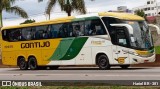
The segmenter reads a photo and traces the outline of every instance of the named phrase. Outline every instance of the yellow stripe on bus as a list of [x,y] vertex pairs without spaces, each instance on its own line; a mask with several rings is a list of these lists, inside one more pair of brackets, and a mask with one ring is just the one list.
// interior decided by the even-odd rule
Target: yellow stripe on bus
[[[18,57],[18,56],[22,56],[25,57],[26,61],[28,60],[28,57],[32,55],[36,57],[38,64],[39,65],[46,65],[51,61],[49,60],[48,60],[54,53],[57,48],[59,45],[62,39],[60,38],[56,39],[40,40],[27,41],[15,42],[11,43],[13,44],[8,45],[8,42],[3,42],[3,46],[2,46],[4,50],[3,51],[3,63],[6,65],[17,65],[17,61],[16,61]],[[36,46],[37,44],[28,47],[28,43],[29,44],[31,43],[35,43],[38,42],[43,46],[44,41],[45,42],[49,42],[49,47],[42,47],[38,46],[38,47]],[[26,43],[27,45],[25,45]],[[8,61],[9,60],[11,61]]]

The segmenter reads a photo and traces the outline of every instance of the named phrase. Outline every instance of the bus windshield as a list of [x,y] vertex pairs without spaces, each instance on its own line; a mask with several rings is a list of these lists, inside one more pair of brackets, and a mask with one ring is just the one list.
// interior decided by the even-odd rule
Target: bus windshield
[[[130,46],[127,46],[135,49],[146,50],[153,48],[153,42],[150,30],[149,31],[149,27],[146,22],[147,21],[138,21],[134,20],[136,21],[123,20],[115,18],[109,17],[103,17],[102,19],[104,22],[110,34],[111,38],[113,44],[118,45],[116,42],[118,38],[116,38],[117,35],[116,34],[118,34],[116,28],[116,27],[109,25],[112,24],[121,24],[125,23],[131,25],[133,28],[133,35],[129,35],[129,32],[128,34],[126,29],[125,33],[126,32],[125,34],[131,37],[124,36],[127,38],[125,39],[131,40],[126,43]],[[133,39],[127,39],[129,38],[135,38]],[[115,32],[116,30],[116,33]]]
[[147,24],[145,21],[125,21],[126,23],[131,25],[133,28],[133,34],[134,40],[135,41],[131,42],[131,46],[138,49],[149,49],[153,47],[153,42],[152,38],[151,33]]

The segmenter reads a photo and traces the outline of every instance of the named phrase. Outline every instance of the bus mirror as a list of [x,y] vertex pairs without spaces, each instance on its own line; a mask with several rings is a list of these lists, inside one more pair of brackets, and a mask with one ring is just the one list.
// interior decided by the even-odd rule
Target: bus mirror
[[160,34],[160,28],[157,26],[153,24],[148,24],[150,28],[151,27],[156,28],[156,30],[159,36]]
[[127,24],[110,24],[111,26],[118,27],[126,27],[130,34],[133,34],[133,29],[131,25]]

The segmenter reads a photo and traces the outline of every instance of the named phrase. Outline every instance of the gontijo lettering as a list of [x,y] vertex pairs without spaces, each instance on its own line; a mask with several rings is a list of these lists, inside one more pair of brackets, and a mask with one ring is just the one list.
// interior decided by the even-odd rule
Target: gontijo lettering
[[50,47],[50,42],[48,41],[44,42],[35,42],[25,43],[21,43],[21,47],[22,49],[27,48],[37,48]]

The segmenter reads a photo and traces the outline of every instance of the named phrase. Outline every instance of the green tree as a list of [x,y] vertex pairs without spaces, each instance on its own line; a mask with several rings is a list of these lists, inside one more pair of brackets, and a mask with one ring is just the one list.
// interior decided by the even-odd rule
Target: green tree
[[17,6],[11,6],[17,1],[15,0],[0,0],[0,21],[1,19],[0,23],[0,27],[4,26],[3,25],[3,20],[2,15],[3,13],[1,12],[5,11],[9,13],[13,13],[20,16],[20,17],[24,18],[28,18],[28,16],[26,12],[21,8]]
[[37,22],[33,19],[34,20],[29,19],[31,20],[26,20],[22,23],[20,24],[25,24]]
[[136,10],[135,12],[138,16],[145,17],[145,14],[143,10]]
[[62,11],[64,11],[69,15],[67,16],[71,16],[71,12],[76,11],[79,13],[84,14],[86,13],[86,9],[84,0],[49,0],[48,3],[47,7],[45,12],[46,12],[47,15],[49,15],[49,20],[50,18],[50,14],[53,8],[56,4],[57,3],[59,3],[61,10]]

